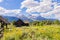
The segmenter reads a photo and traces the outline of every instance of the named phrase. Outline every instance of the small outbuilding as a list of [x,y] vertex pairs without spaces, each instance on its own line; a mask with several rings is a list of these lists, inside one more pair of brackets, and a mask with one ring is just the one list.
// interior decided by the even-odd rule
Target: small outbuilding
[[3,36],[4,31],[4,27],[5,25],[7,29],[7,25],[10,24],[7,19],[6,19],[1,16],[0,17],[0,38],[4,37]]
[[7,19],[6,19],[1,16],[0,17],[0,28],[4,28],[5,25],[7,29],[7,25],[10,24]]
[[27,26],[29,26],[29,22],[25,21],[25,22],[20,19],[18,20],[17,21],[13,23],[16,27]]

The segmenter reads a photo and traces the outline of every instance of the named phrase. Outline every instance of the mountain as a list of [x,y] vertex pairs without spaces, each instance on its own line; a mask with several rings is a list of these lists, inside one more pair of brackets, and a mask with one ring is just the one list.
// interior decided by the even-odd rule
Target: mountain
[[15,21],[16,21],[20,18],[8,16],[2,16],[5,18],[10,22]]
[[47,18],[46,18],[39,16],[35,18],[35,19],[39,21],[44,20],[52,20],[52,21],[57,19]]
[[27,21],[34,21],[30,19],[29,19],[26,17],[25,16],[21,17],[17,18],[19,17],[15,17],[7,16],[2,16],[5,18],[10,22],[14,21],[18,21],[16,20],[20,19],[24,21],[26,20]]
[[38,21],[45,20],[46,20],[46,18],[39,16],[34,19],[36,20],[40,20]]
[[29,21],[30,22],[36,20],[40,21],[43,20],[57,20],[55,19],[49,19],[39,16],[35,18],[32,18],[35,20],[29,19],[28,18],[24,16],[20,17],[16,17],[6,16],[2,16],[5,18],[10,22],[14,21],[18,21],[16,20],[20,19],[24,21]]
[[29,22],[33,21],[33,20],[29,18],[24,15],[20,16],[18,16],[18,18],[24,21],[29,21]]

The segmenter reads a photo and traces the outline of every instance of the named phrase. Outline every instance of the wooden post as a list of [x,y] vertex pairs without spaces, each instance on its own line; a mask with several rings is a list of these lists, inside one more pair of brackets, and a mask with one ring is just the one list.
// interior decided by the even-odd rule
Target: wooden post
[[1,23],[1,28],[4,28],[4,23]]
[[6,29],[8,29],[7,23],[6,25]]
[[4,26],[4,22],[1,22],[0,34],[0,40],[1,38],[2,36],[3,38]]

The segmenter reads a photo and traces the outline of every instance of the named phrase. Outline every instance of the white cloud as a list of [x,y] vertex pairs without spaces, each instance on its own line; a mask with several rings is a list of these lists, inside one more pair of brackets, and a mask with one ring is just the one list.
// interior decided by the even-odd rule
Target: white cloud
[[[43,0],[42,2],[38,2],[33,0],[25,0],[20,4],[22,4],[21,8],[27,7],[25,8],[27,8],[26,12],[29,13],[31,13],[32,16],[32,12],[39,12],[40,14],[40,16],[45,17],[47,17],[55,15],[55,17],[53,18],[59,19],[60,17],[60,6],[57,5],[60,4],[60,3],[54,2],[51,1],[53,0]],[[53,4],[54,7],[52,7]],[[35,17],[35,16],[34,15],[34,17]]]
[[25,7],[28,8],[34,7],[39,5],[40,4],[36,1],[32,0],[26,0],[21,3],[22,4],[21,8]]
[[3,0],[0,0],[0,2],[3,2]]
[[29,13],[34,12],[47,12],[53,9],[52,8],[51,6],[52,4],[51,0],[43,0],[43,2],[39,2],[32,0],[26,0],[21,3],[22,4],[21,8],[26,7],[28,9],[25,11]]
[[53,15],[55,15],[54,18],[59,19],[60,19],[60,6],[58,6],[54,7],[55,8],[51,11],[46,13],[43,13],[39,14],[43,17],[47,17]]
[[0,15],[11,16],[19,14],[21,11],[20,9],[8,10],[2,7],[0,7]]
[[39,16],[39,14],[31,14],[31,18],[35,18]]

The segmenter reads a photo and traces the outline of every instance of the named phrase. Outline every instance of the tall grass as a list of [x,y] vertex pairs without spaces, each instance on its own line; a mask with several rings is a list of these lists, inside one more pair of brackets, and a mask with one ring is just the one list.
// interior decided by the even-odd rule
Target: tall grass
[[[17,27],[17,28],[12,25],[9,26],[10,29],[5,29],[4,31],[4,35],[2,39],[3,40],[60,40],[60,25],[50,25],[40,26],[36,26],[24,27]],[[11,29],[11,27],[12,27],[12,28]]]

